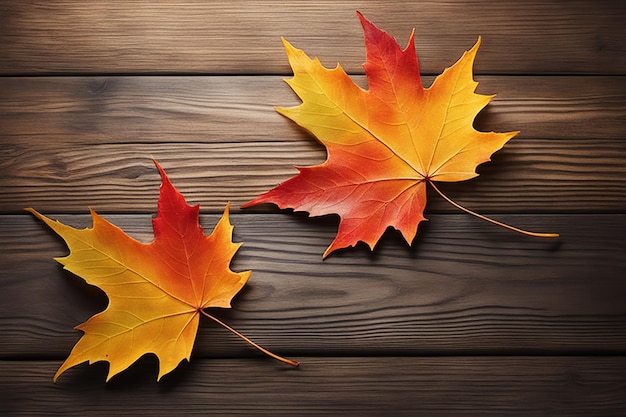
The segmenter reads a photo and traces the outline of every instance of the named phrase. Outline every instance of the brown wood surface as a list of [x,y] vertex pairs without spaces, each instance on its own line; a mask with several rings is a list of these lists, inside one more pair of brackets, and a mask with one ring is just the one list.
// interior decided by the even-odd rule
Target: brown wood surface
[[[107,369],[99,364],[62,376],[55,385],[49,380],[59,364],[50,361],[32,362],[23,365],[19,362],[0,361],[0,375],[11,375],[12,379],[0,378],[0,389],[5,400],[0,406],[3,415],[31,415],[53,414],[91,416],[122,416],[135,415],[168,416],[176,415],[283,416],[354,415],[363,416],[477,416],[581,416],[597,415],[621,417],[626,403],[626,392],[623,375],[626,370],[626,358],[552,357],[454,357],[432,358],[410,357],[356,357],[340,358],[306,357],[298,369],[287,369],[262,360],[228,359],[193,359],[157,384],[155,361],[149,358],[130,368],[122,378],[115,378],[106,385],[100,378]],[[32,399],[47,399],[46,403]]]
[[0,2],[0,73],[127,73],[131,72],[172,73],[231,73],[248,74],[289,72],[280,41],[281,35],[333,67],[339,60],[349,72],[362,72],[363,50],[362,31],[354,12],[358,10],[405,45],[413,27],[423,72],[438,73],[460,57],[460,51],[470,48],[479,36],[485,38],[477,68],[478,73],[622,73],[626,68],[626,56],[624,42],[626,13],[620,1],[507,0],[495,2],[475,1],[343,1],[325,0],[271,1],[241,0],[229,2],[140,0],[130,2],[108,1],[4,1]]
[[[326,156],[323,147],[292,123],[275,112],[272,105],[297,105],[297,98],[279,76],[224,77],[131,77],[0,77],[0,126],[0,141],[5,142],[6,157],[0,163],[4,177],[0,185],[1,211],[16,212],[29,205],[45,211],[82,211],[88,206],[106,212],[152,212],[160,178],[150,158],[158,159],[190,201],[201,204],[202,209],[220,213],[225,202],[231,200],[234,209],[296,173],[293,167],[320,164]],[[479,92],[499,94],[477,120],[477,127],[486,131],[520,130],[520,134],[493,157],[495,162],[479,167],[480,177],[472,181],[443,187],[455,198],[477,211],[543,211],[548,200],[552,211],[575,210],[624,211],[626,206],[626,145],[622,136],[626,128],[626,79],[622,77],[485,77],[479,77]],[[429,210],[455,210],[437,196],[433,196]]]
[[[626,416],[626,77],[626,5],[617,1],[314,1],[21,1],[0,1],[0,415],[417,415]],[[283,36],[330,67],[339,61],[363,87],[363,40],[355,9],[405,43],[413,27],[426,84],[483,36],[475,67],[480,93],[498,95],[475,121],[478,129],[522,132],[479,169],[478,179],[440,187],[451,197],[470,208],[524,229],[562,234],[556,241],[518,235],[459,212],[432,193],[426,217],[411,247],[390,230],[372,253],[363,245],[320,259],[337,229],[337,217],[311,218],[262,206],[241,210],[238,206],[295,174],[294,167],[322,163],[326,151],[310,136],[273,110],[273,105],[294,106],[299,100],[282,80],[291,73],[279,38]],[[270,350],[303,362],[298,370],[272,361],[207,319],[202,321],[191,360],[156,383],[157,361],[149,355],[106,384],[106,364],[81,365],[65,372],[54,385],[51,378],[81,334],[72,328],[106,306],[106,296],[63,269],[52,258],[68,254],[63,241],[22,208],[29,206],[76,227],[90,226],[89,206],[137,238],[149,242],[160,180],[151,159],[156,158],[191,204],[201,203],[203,228],[209,232],[230,200],[236,241],[245,242],[231,264],[234,271],[253,270],[250,281],[229,308],[211,312]]]
[[[291,215],[232,215],[235,241],[245,242],[231,265],[235,271],[254,270],[247,286],[237,297],[232,310],[212,310],[231,325],[270,347],[297,355],[356,353],[363,354],[496,354],[587,353],[618,354],[626,349],[626,310],[626,280],[615,279],[626,270],[626,215],[520,215],[498,216],[502,220],[522,227],[562,233],[560,242],[518,236],[466,215],[432,215],[428,223],[422,226],[414,248],[408,248],[397,233],[388,233],[373,253],[363,246],[334,254],[322,262],[321,255],[331,241],[337,224],[329,219],[317,221]],[[34,218],[6,215],[0,228],[4,241],[0,248],[7,256],[2,265],[5,270],[13,270],[0,296],[0,316],[10,318],[0,330],[0,351],[6,356],[38,357],[45,343],[47,356],[64,357],[81,334],[72,328],[106,306],[106,299],[98,290],[86,288],[81,279],[66,273],[52,258],[68,254],[63,241]],[[195,353],[204,357],[257,354],[253,349],[207,320],[199,333]],[[149,215],[110,215],[105,217],[144,243],[153,240]],[[63,215],[58,219],[77,228],[91,227],[89,215]],[[202,216],[204,230],[212,230],[219,215]]]

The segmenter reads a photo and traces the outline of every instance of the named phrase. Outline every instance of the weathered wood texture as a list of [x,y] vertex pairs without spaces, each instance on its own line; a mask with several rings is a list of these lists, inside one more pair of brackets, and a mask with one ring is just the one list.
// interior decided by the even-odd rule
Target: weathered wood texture
[[[626,112],[626,3],[615,1],[327,1],[53,1],[0,2],[0,415],[158,415],[485,415],[626,416]],[[355,9],[405,43],[413,26],[423,73],[433,75],[450,65],[482,35],[476,66],[481,94],[499,94],[475,121],[479,130],[522,131],[470,182],[441,186],[446,193],[466,206],[522,228],[562,234],[560,240],[541,240],[518,235],[460,213],[432,194],[427,216],[411,248],[394,232],[387,233],[372,254],[364,245],[320,259],[336,230],[337,219],[281,213],[269,206],[240,210],[238,206],[296,173],[293,167],[322,163],[326,151],[310,136],[271,108],[298,104],[298,99],[282,81],[290,72],[280,40],[281,35],[331,67],[339,60],[363,87],[363,40]],[[52,258],[68,253],[62,241],[22,209],[28,205],[79,228],[90,225],[87,208],[92,207],[142,241],[152,240],[150,219],[155,210],[159,178],[150,158],[157,158],[189,202],[202,204],[202,224],[208,232],[230,199],[236,241],[245,242],[232,263],[233,270],[253,269],[251,280],[229,308],[214,314],[271,350],[304,362],[299,370],[272,362],[222,328],[203,320],[191,360],[156,384],[157,360],[148,356],[105,386],[106,364],[77,366],[52,385],[51,377],[81,334],[72,328],[106,306],[104,294],[64,271]]]
[[[236,241],[244,242],[231,267],[237,271],[253,269],[252,277],[230,310],[214,311],[227,322],[264,345],[291,355],[396,354],[551,354],[618,353],[626,351],[626,281],[620,278],[626,267],[626,215],[505,216],[500,219],[525,227],[563,233],[561,243],[518,236],[463,214],[433,216],[421,229],[414,248],[409,249],[398,234],[390,233],[371,255],[366,247],[343,251],[322,261],[321,255],[337,229],[334,221],[312,221],[295,215],[232,215]],[[0,351],[3,357],[64,357],[81,334],[72,328],[105,307],[107,301],[97,290],[89,291],[80,279],[65,272],[52,258],[68,254],[63,241],[32,217],[0,216],[1,251],[7,255],[0,267],[7,272],[0,298],[0,315],[4,321],[0,331]],[[208,320],[200,331],[195,348],[196,355],[208,357],[237,356],[258,353]],[[153,240],[149,215],[110,215],[106,217],[142,242]],[[60,220],[79,228],[91,226],[89,216],[65,215]],[[202,216],[204,229],[212,230],[218,215]]]
[[[308,166],[323,162],[326,151],[313,138],[273,110],[273,105],[297,105],[298,99],[278,77],[82,77],[0,78],[0,141],[4,142],[0,171],[4,174],[0,186],[0,211],[15,212],[31,205],[46,211],[84,211],[87,206],[106,212],[153,211],[160,178],[150,159],[158,159],[190,201],[201,204],[202,209],[220,213],[226,201],[233,201],[233,209],[295,174],[294,166]],[[479,92],[499,94],[477,120],[477,127],[486,131],[521,130],[520,134],[478,171],[483,175],[467,183],[447,185],[443,188],[461,202],[478,211],[608,211],[626,211],[626,141],[622,138],[626,128],[626,79],[620,77],[495,77],[479,77]],[[455,210],[437,196],[433,196],[430,211]]]
[[376,358],[369,357],[335,358],[304,358],[300,369],[285,369],[267,362],[242,359],[220,360],[196,360],[167,376],[158,384],[154,383],[156,371],[152,360],[144,360],[107,384],[102,381],[103,366],[97,365],[62,376],[55,385],[50,382],[58,364],[51,362],[0,362],[0,391],[3,397],[0,408],[3,415],[38,415],[56,412],[63,415],[100,416],[135,415],[166,416],[176,415],[281,416],[357,415],[362,416],[499,416],[624,416],[618,411],[626,409],[626,388],[624,381],[626,357],[597,358],[581,357],[460,357],[438,358],[400,357]]
[[626,55],[624,42],[626,13],[620,1],[524,1],[510,0],[494,2],[475,1],[383,1],[260,1],[208,2],[203,0],[157,2],[146,0],[129,2],[18,1],[0,1],[0,73],[144,72],[211,73],[287,73],[289,69],[282,54],[280,37],[284,36],[297,46],[306,46],[309,54],[323,56],[323,61],[333,66],[340,61],[349,72],[360,72],[364,55],[361,29],[354,11],[358,10],[405,44],[413,27],[424,72],[437,73],[458,59],[460,49],[469,49],[481,34],[485,42],[477,68],[478,73],[622,73],[626,68]]

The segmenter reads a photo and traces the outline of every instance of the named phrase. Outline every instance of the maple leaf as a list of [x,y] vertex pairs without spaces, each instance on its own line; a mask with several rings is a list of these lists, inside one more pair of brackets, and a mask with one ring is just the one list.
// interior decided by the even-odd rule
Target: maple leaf
[[268,355],[297,367],[297,363],[274,355],[204,311],[208,307],[230,308],[232,299],[246,283],[251,272],[233,272],[228,265],[241,244],[232,242],[233,227],[228,218],[229,204],[225,209],[213,232],[207,237],[199,223],[199,206],[189,206],[181,193],[176,190],[161,167],[155,162],[162,178],[158,203],[157,217],[153,219],[154,241],[148,244],[137,241],[91,210],[93,227],[79,230],[48,218],[31,208],[27,209],[64,239],[70,250],[69,256],[56,259],[64,268],[103,290],[110,300],[107,308],[76,328],[85,332],[54,376],[55,381],[65,370],[84,362],[108,361],[110,365],[107,380],[125,369],[146,353],[154,353],[159,360],[158,379],[171,371],[184,359],[189,360],[198,328],[200,313],[211,318]]
[[[299,174],[241,207],[273,202],[280,207],[309,212],[311,216],[339,214],[340,222],[336,237],[326,251],[324,257],[334,250],[351,246],[362,240],[372,249],[389,226],[399,230],[409,245],[414,240],[426,203],[426,187],[428,183],[441,194],[433,181],[454,182],[475,178],[477,165],[490,160],[491,154],[503,147],[517,132],[498,133],[476,131],[472,121],[493,97],[474,93],[477,83],[472,78],[472,67],[481,39],[453,65],[436,78],[431,87],[423,88],[412,33],[406,48],[402,50],[393,37],[379,29],[357,12],[364,30],[366,51],[365,71],[369,87],[367,91],[355,84],[339,65],[333,69],[324,68],[317,57],[312,59],[283,39],[289,61],[295,76],[286,81],[303,102],[294,108],[276,107],[277,111],[311,132],[327,148],[327,159],[322,165],[299,169]],[[478,215],[484,219],[524,233],[552,237],[557,235],[526,232]],[[445,199],[464,211],[477,215],[453,202],[442,194]]]

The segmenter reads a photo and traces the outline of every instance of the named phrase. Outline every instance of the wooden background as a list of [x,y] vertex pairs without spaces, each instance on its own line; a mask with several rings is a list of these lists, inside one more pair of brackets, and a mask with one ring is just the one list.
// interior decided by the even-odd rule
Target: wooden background
[[[153,415],[511,415],[626,416],[626,5],[620,1],[302,1],[6,1],[0,1],[0,414]],[[241,210],[237,207],[296,173],[293,166],[308,166],[324,161],[324,147],[271,108],[299,103],[283,79],[291,74],[279,37],[283,36],[330,67],[340,62],[363,85],[364,46],[356,9],[405,44],[413,27],[426,84],[483,36],[475,67],[480,93],[498,95],[476,120],[479,130],[522,130],[471,182],[441,186],[448,195],[469,208],[522,228],[562,234],[558,242],[524,237],[462,214],[431,194],[426,222],[410,248],[395,231],[387,233],[372,254],[364,245],[320,259],[336,230],[338,219],[283,213],[270,206]],[[151,158],[156,158],[191,204],[201,203],[202,226],[211,231],[227,201],[231,201],[236,241],[245,242],[231,265],[235,271],[254,270],[248,285],[235,299],[231,310],[213,313],[268,349],[302,362],[297,370],[262,356],[227,331],[206,320],[201,325],[192,358],[156,384],[157,360],[149,355],[105,385],[106,363],[76,366],[52,383],[52,377],[81,334],[72,328],[106,306],[106,298],[51,259],[68,253],[63,241],[21,209],[29,206],[77,227],[89,226],[88,206],[137,237],[149,241],[160,180]]]

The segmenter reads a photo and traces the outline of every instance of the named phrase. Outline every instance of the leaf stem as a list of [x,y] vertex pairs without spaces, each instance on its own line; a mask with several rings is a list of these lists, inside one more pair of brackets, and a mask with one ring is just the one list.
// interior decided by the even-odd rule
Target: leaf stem
[[552,238],[560,237],[558,233],[540,233],[532,232],[517,228],[495,220],[489,218],[480,214],[474,212],[460,205],[449,198],[445,195],[437,188],[432,180],[427,178],[428,182],[437,193],[448,202],[455,207],[467,213],[489,222],[505,228],[525,235],[537,237]]
[[284,363],[288,364],[295,367],[299,367],[299,362],[284,358],[273,353],[257,344],[245,336],[226,324],[215,317],[200,309],[199,311],[204,315],[227,329],[239,337],[252,346],[269,356]]

